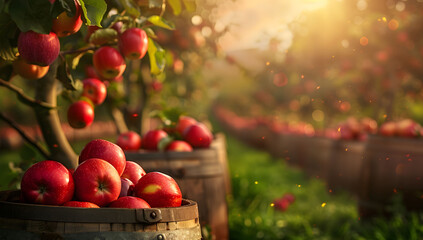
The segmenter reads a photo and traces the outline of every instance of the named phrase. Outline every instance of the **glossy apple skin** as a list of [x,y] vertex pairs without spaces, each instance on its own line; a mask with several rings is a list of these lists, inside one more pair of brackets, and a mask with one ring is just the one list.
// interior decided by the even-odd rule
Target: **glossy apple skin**
[[87,127],[91,125],[94,119],[94,110],[92,106],[92,105],[85,101],[81,100],[78,101],[69,106],[67,114],[68,123],[72,128],[79,129]]
[[107,95],[107,90],[106,86],[101,80],[94,78],[88,78],[83,80],[83,91],[82,96],[84,96],[90,99],[95,105],[99,105],[103,103]]
[[119,48],[121,52],[124,57],[131,60],[140,59],[144,57],[147,52],[148,46],[148,39],[147,35],[145,31],[139,28],[130,28],[125,31],[119,38]]
[[118,199],[112,202],[108,207],[113,208],[131,208],[131,209],[135,208],[139,209],[144,208],[151,208],[149,204],[144,200],[140,198],[132,196],[124,196],[126,197],[121,197]]
[[137,184],[140,178],[147,174],[146,173],[144,169],[137,163],[132,161],[126,161],[126,166],[123,173],[121,177],[123,178],[127,178],[135,184]]
[[63,204],[63,206],[72,207],[89,208],[100,208],[99,206],[93,203],[89,202],[74,201],[70,201]]
[[165,131],[161,130],[149,130],[144,136],[142,140],[142,147],[147,150],[156,151],[158,150],[158,144],[160,141],[162,139],[168,136],[168,135]]
[[120,53],[114,47],[105,46],[100,48],[94,53],[93,58],[93,64],[96,71],[101,77],[107,79],[111,79],[116,78],[121,76],[125,70],[126,66],[124,59]]
[[213,136],[209,129],[203,124],[201,123],[197,123],[192,125],[187,128],[186,129],[183,134],[183,139],[187,142],[194,148],[208,148],[213,140]]
[[121,191],[119,195],[119,198],[127,196],[131,196],[133,195],[133,191],[135,186],[135,184],[127,178],[121,178]]
[[118,198],[121,191],[121,182],[119,174],[111,164],[101,159],[95,158],[91,158],[80,164],[73,174],[75,185],[75,195],[78,200],[81,201],[91,202],[101,207],[107,205]]
[[193,150],[192,146],[188,143],[184,141],[178,140],[174,140],[166,147],[166,151],[184,152],[192,152]]
[[392,121],[387,121],[380,126],[379,130],[379,134],[385,136],[389,137],[394,136],[395,136],[396,132],[396,123]]
[[89,142],[83,149],[80,154],[79,159],[79,165],[88,159],[93,158],[97,158],[102,159],[114,166],[120,177],[125,169],[126,163],[126,158],[124,153],[122,149],[117,145],[113,143],[106,140],[96,139]]
[[135,187],[134,191],[134,195],[143,199],[152,207],[177,207],[181,206],[182,196],[179,186],[173,178],[165,174],[158,172],[149,172],[139,180]]
[[18,38],[18,49],[21,58],[25,60],[28,63],[43,66],[47,66],[51,64],[55,61],[59,54],[60,50],[60,43],[57,36],[53,31],[49,34],[41,34],[31,31],[26,32],[21,32]]
[[23,59],[19,59],[13,62],[13,68],[14,72],[24,78],[32,80],[39,79],[45,76],[49,70],[49,66],[42,66],[31,64],[26,63]]
[[193,118],[188,116],[181,116],[178,121],[175,127],[176,130],[182,137],[185,130],[192,125],[196,124],[197,122],[198,121]]
[[82,10],[81,5],[77,2],[79,1],[74,0],[76,9],[75,15],[72,17],[68,16],[66,11],[61,13],[57,18],[53,20],[53,24],[52,29],[57,35],[59,37],[65,37],[75,33],[79,31],[83,23],[81,18]]
[[24,200],[29,203],[45,204],[50,205],[60,205],[71,200],[74,194],[74,181],[71,174],[67,168],[57,161],[45,160],[32,165],[25,173],[21,182],[21,192]]
[[142,143],[141,136],[137,133],[133,131],[131,131],[124,133],[120,134],[116,142],[116,144],[122,148],[124,150],[137,150],[141,148]]

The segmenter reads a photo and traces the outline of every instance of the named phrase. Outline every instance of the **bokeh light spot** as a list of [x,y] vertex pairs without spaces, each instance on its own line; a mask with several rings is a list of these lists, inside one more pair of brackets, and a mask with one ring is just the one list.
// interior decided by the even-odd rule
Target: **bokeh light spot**
[[282,87],[286,85],[288,83],[288,79],[286,75],[284,73],[280,72],[281,73],[276,73],[273,77],[273,84],[278,87]]
[[399,25],[399,22],[395,19],[393,19],[389,21],[388,24],[388,28],[393,31],[398,29]]
[[360,38],[360,43],[363,47],[364,46],[368,45],[368,38],[364,36]]
[[312,116],[313,120],[314,120],[318,122],[320,122],[324,120],[325,116],[324,112],[320,110],[315,110],[314,112],[313,110]]

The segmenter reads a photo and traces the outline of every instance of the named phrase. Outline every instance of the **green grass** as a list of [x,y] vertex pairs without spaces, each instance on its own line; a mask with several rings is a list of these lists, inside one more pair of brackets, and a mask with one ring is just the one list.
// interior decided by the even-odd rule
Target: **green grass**
[[[390,220],[380,218],[370,221],[360,221],[357,211],[356,200],[346,193],[339,193],[335,194],[329,193],[322,181],[309,179],[298,169],[293,168],[285,164],[282,159],[274,159],[266,153],[248,148],[232,138],[228,138],[228,156],[232,178],[233,194],[229,198],[229,212],[230,234],[232,240],[245,239],[376,239],[423,239],[423,216],[416,213],[406,213],[398,208]],[[276,198],[280,197],[285,193],[293,193],[296,197],[296,201],[284,212],[278,211],[272,205],[272,201]]]

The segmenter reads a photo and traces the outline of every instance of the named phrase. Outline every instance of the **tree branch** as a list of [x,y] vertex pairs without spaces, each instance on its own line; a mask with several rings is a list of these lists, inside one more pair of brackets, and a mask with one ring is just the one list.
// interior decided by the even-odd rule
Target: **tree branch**
[[42,101],[36,100],[26,95],[22,89],[17,87],[14,85],[2,79],[0,79],[0,86],[3,86],[9,89],[17,94],[19,100],[20,100],[25,104],[31,107],[39,106],[48,109],[53,109],[56,107],[54,106]]
[[29,137],[15,122],[7,117],[1,112],[0,113],[0,119],[1,119],[11,126],[13,128],[19,133],[21,137],[31,145],[37,149],[46,159],[50,159],[50,155],[40,144]]

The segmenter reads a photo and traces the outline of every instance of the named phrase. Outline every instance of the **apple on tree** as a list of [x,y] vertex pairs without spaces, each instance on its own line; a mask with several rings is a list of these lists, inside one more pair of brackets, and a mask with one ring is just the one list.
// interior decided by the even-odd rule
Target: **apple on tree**
[[27,63],[22,59],[18,59],[13,62],[13,68],[14,72],[24,78],[32,80],[39,79],[45,76],[49,70],[49,66],[41,66],[33,64],[29,64]]
[[121,54],[115,48],[108,46],[104,46],[95,51],[93,58],[93,64],[96,71],[100,76],[106,79],[112,79],[118,77],[122,75],[126,68],[126,64]]
[[113,208],[135,208],[139,209],[146,208],[151,208],[149,204],[144,200],[140,198],[132,196],[124,196],[126,197],[121,197],[118,199],[112,202],[108,207]]
[[24,200],[29,203],[34,203],[52,205],[61,205],[71,200],[74,194],[74,181],[72,176],[68,169],[60,163],[52,160],[45,160],[32,165],[24,174],[21,183],[21,192]]
[[53,24],[52,29],[57,35],[59,37],[65,37],[75,33],[78,32],[81,27],[83,22],[82,21],[81,16],[82,10],[81,6],[77,0],[74,0],[76,9],[75,15],[70,17],[66,11],[61,13],[57,18],[53,20]]
[[110,163],[117,171],[119,176],[121,176],[125,168],[126,164],[126,158],[124,153],[122,149],[117,145],[113,143],[106,140],[100,139],[96,139],[91,141],[87,144],[85,146],[81,152],[79,158],[79,162],[80,164],[87,160],[91,158],[97,158],[102,159]]
[[90,208],[99,208],[99,206],[93,203],[89,202],[73,201],[69,201],[62,205],[64,206],[71,207]]
[[94,78],[88,78],[83,80],[83,91],[82,96],[86,97],[92,101],[94,105],[99,105],[103,103],[105,99],[107,94],[107,90],[106,86],[101,80]]
[[142,143],[141,136],[137,133],[133,131],[127,131],[129,132],[122,133],[119,135],[117,140],[116,143],[119,146],[124,150],[139,150],[141,147]]
[[142,167],[137,163],[132,161],[126,161],[126,165],[124,170],[121,176],[121,178],[127,178],[132,182],[135,184],[137,184],[140,178],[142,178],[146,173]]
[[139,28],[130,28],[125,31],[119,38],[119,48],[123,56],[128,59],[134,60],[143,58],[147,52],[148,46],[148,39],[147,35],[145,31]]
[[134,195],[143,199],[152,207],[177,207],[181,206],[182,196],[181,191],[178,185],[175,180],[171,177],[165,174],[158,172],[149,172],[139,180],[135,187],[134,191]]
[[94,119],[94,110],[92,105],[86,101],[82,100],[80,100],[70,105],[68,109],[67,116],[68,122],[71,127],[77,129],[84,128],[91,125]]
[[119,174],[113,166],[108,162],[104,160],[96,158],[92,158],[83,162],[78,166],[73,175],[75,186],[75,195],[78,200],[81,201],[91,202],[101,207],[107,205],[118,198],[121,191],[121,182]]
[[50,34],[42,34],[31,31],[21,32],[18,38],[18,50],[21,58],[25,60],[28,63],[43,66],[47,66],[51,64],[55,61],[59,54],[60,50],[60,42],[57,36],[54,32],[50,32]]

